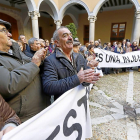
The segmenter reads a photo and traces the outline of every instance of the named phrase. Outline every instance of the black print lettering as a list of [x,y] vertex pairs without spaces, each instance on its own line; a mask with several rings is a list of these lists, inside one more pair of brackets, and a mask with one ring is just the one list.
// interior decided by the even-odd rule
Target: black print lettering
[[60,126],[58,125],[48,138],[45,140],[53,140],[57,135],[60,131]]
[[131,62],[140,62],[140,56],[139,55],[135,56],[136,55],[132,55],[132,59]]
[[[80,107],[83,103],[85,110],[85,115],[87,120],[87,95],[86,94],[79,100],[78,99],[77,105]],[[87,89],[86,92],[88,92]]]
[[98,62],[102,62],[103,60],[103,55],[104,54],[100,53],[101,54],[95,53],[97,58],[99,58],[97,60]]
[[73,124],[70,128],[67,127],[68,119],[71,117],[76,118],[77,116],[77,114],[75,110],[73,109],[71,109],[67,115],[64,121],[63,126],[63,132],[66,137],[70,136],[74,131],[78,131],[78,138],[77,136],[76,140],[81,140],[82,134],[82,128],[80,124],[78,123]]
[[100,53],[99,56],[99,62],[102,62],[103,60],[103,54]]
[[122,55],[124,62],[125,63],[130,63],[130,60],[128,56],[127,57],[123,56]]
[[111,62],[118,63],[116,62],[120,63],[120,61],[119,57],[114,55],[114,56],[106,54],[106,62],[109,63]]

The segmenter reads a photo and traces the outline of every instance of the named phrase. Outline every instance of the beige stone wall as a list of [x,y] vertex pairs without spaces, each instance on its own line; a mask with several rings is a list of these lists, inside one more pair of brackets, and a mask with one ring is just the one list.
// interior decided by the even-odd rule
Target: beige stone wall
[[77,29],[78,34],[77,34],[80,42],[83,44],[84,42],[83,37],[84,39],[84,25],[89,25],[88,16],[87,12],[86,14],[80,14],[79,16],[79,20],[78,24],[79,22],[78,31]]
[[[112,11],[108,11],[100,13],[98,13],[97,18],[97,20],[95,24],[95,40],[99,39],[100,38],[104,44],[105,41],[106,42],[110,41],[111,29],[111,24],[113,23],[126,22],[126,27],[125,38],[131,39],[133,23],[134,19],[134,8],[130,9],[128,9]],[[87,14],[80,14],[79,19],[79,27],[77,31],[78,31],[78,37],[81,43],[83,44],[84,42],[83,37],[84,39],[84,25],[89,25],[88,16]]]
[[56,24],[55,26],[54,21],[52,18],[40,17],[39,20],[39,27],[42,27],[42,31],[43,39],[49,39],[50,40],[51,36],[52,38],[53,33],[56,28]]
[[[88,9],[92,12],[96,5],[100,0],[81,0],[90,8]],[[60,10],[63,5],[70,0],[53,0],[58,8]],[[34,0],[36,5],[37,7],[40,0]]]
[[125,38],[130,39],[131,39],[132,30],[134,18],[134,9],[132,8],[133,9],[128,9],[112,11],[107,11],[102,13],[98,13],[97,18],[96,24],[95,27],[95,39],[99,39],[99,37],[102,41],[102,43],[110,41],[111,29],[111,24],[113,23],[126,22],[126,27]]
[[90,11],[91,12],[92,12],[97,4],[100,0],[82,0],[88,7]]
[[26,26],[25,28],[24,26],[24,35],[25,35],[27,40],[28,40],[33,37],[32,32],[32,27],[31,20],[29,20]]
[[[54,24],[54,20],[52,18],[40,17],[39,20],[39,26],[42,27],[43,38],[46,39],[50,40],[52,38],[53,34],[53,32],[54,32],[56,28],[56,24]],[[70,16],[66,15],[63,20],[62,26],[68,25],[68,24],[73,22]]]

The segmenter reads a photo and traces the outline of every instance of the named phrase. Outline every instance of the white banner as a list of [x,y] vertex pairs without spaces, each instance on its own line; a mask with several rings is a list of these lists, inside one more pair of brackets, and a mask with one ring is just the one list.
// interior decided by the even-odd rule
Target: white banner
[[97,49],[98,48],[94,49],[94,50],[96,54],[96,60],[99,61],[99,66],[100,68],[103,67],[120,68],[127,67],[131,67],[140,66],[140,51],[136,51],[123,54],[120,54],[116,53],[101,49]]
[[85,140],[85,138],[91,138],[92,136],[92,129],[90,120],[89,103],[88,105],[87,95],[90,89],[90,87],[87,89],[81,85],[71,90],[70,90],[65,93],[57,100],[50,106],[32,118],[22,124],[11,131],[5,135],[4,136],[2,140]]

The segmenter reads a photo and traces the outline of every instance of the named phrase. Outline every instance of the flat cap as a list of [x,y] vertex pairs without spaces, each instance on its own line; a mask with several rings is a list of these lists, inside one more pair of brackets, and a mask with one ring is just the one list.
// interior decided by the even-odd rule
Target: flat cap
[[0,20],[0,24],[6,25],[4,26],[8,29],[12,28],[11,27],[11,24],[8,22],[1,19]]

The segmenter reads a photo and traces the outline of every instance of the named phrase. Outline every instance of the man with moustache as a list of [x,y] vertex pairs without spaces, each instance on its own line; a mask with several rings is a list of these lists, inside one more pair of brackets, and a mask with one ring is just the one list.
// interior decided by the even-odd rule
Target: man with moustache
[[40,70],[39,66],[44,59],[46,55],[46,51],[45,49],[41,49],[35,53],[33,57],[31,59],[21,52],[20,48],[17,43],[11,42],[10,38],[12,34],[9,34],[8,29],[10,29],[11,25],[9,22],[4,21],[0,19],[0,93],[3,97],[13,109],[14,109],[16,113],[20,118],[22,122],[23,122],[32,117],[44,109],[49,105],[49,97],[47,97],[44,93],[43,95],[42,89],[39,72]]
[[87,65],[87,61],[85,60],[81,54],[73,52],[73,41],[72,34],[67,27],[60,27],[54,32],[53,37],[56,47],[56,48],[53,54],[48,57],[44,60],[44,66],[42,76],[42,80],[44,93],[48,94],[49,95],[54,95],[54,99],[56,100],[59,97],[64,93],[69,90],[81,84],[81,82],[84,86],[88,86],[91,82],[93,84],[100,78],[99,73],[94,73],[94,70],[90,69]]

